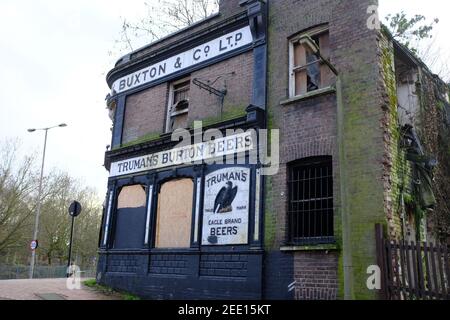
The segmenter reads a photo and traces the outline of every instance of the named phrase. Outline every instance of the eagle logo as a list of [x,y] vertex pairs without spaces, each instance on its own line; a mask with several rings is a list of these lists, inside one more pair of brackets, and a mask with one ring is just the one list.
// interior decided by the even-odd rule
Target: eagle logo
[[233,211],[232,204],[236,196],[238,190],[237,186],[233,187],[233,183],[230,181],[228,181],[226,186],[223,187],[219,192],[215,200],[214,207],[214,212],[215,214],[220,213],[227,213]]

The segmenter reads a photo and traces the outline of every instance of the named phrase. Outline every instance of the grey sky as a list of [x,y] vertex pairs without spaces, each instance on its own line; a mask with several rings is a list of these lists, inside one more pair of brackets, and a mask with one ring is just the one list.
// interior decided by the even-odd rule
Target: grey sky
[[[131,20],[140,18],[145,13],[144,0],[123,1],[119,0],[79,0],[75,1],[47,0],[0,0],[0,138],[17,137],[21,139],[25,151],[42,151],[43,133],[28,134],[26,128],[41,127],[67,122],[70,127],[53,129],[49,134],[47,168],[56,167],[67,171],[73,176],[81,179],[87,184],[97,189],[102,197],[106,189],[107,171],[102,167],[105,148],[110,142],[110,131],[111,123],[106,112],[104,99],[109,90],[105,81],[105,75],[111,68],[117,57],[108,56],[108,52],[113,48],[121,27],[121,16]],[[438,17],[441,21],[436,31],[436,45],[442,48],[442,52],[450,52],[450,46],[447,40],[450,25],[445,16],[449,11],[450,5],[448,1],[438,0],[428,0],[425,7],[423,0],[382,0],[380,10],[382,16],[389,12],[397,12],[402,9],[411,14],[419,13],[431,18]]]

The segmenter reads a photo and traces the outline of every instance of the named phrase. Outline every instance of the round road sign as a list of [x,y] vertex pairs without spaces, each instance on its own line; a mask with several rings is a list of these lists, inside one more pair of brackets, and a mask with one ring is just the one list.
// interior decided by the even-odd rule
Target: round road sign
[[38,240],[32,240],[30,243],[30,247],[32,251],[33,249],[33,251],[37,249],[38,245]]
[[77,217],[81,212],[82,208],[80,203],[76,201],[73,201],[69,208],[69,215],[73,217]]

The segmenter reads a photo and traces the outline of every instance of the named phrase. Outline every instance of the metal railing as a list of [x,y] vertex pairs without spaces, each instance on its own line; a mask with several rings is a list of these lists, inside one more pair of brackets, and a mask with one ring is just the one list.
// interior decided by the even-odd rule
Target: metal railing
[[[30,266],[20,265],[0,265],[0,280],[15,279],[29,279]],[[34,270],[34,278],[38,279],[65,278],[66,276],[67,266],[36,266]],[[81,277],[86,278],[95,278],[96,274],[96,270],[91,268],[92,269],[85,269],[81,268]]]

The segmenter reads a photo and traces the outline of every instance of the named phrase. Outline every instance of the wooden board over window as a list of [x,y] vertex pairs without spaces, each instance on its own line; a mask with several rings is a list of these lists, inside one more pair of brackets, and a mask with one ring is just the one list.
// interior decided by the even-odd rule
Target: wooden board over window
[[191,179],[179,179],[164,183],[161,187],[158,199],[157,222],[155,245],[156,248],[186,248],[190,247],[192,213],[194,184]]
[[122,188],[119,194],[118,199],[118,204],[117,209],[131,208],[138,208],[146,206],[146,195],[145,188],[141,185],[135,185],[131,186],[126,186]]

